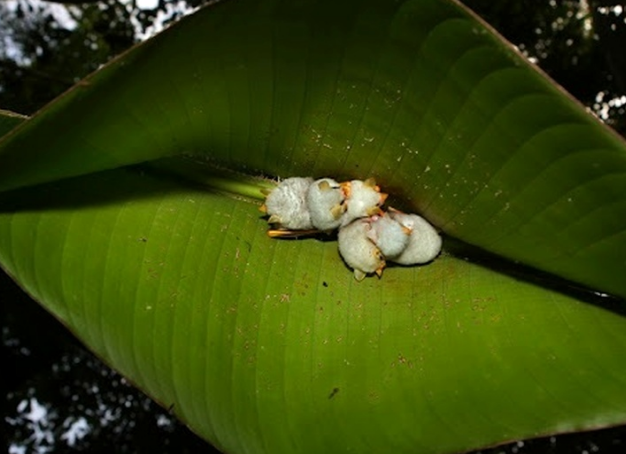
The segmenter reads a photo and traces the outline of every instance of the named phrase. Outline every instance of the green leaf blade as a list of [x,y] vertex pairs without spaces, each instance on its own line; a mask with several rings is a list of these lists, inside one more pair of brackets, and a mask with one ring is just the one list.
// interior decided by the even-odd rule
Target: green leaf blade
[[[460,7],[443,1],[410,2],[394,5],[373,1],[343,5],[331,19],[324,16],[323,1],[290,6],[281,2],[240,4],[229,2],[201,12],[148,43],[138,47],[86,81],[19,130],[9,135],[0,147],[5,165],[0,175],[5,188],[175,155],[196,154],[240,170],[285,176],[298,174],[333,175],[343,178],[374,176],[393,194],[392,202],[405,209],[421,211],[449,234],[478,247],[603,292],[624,296],[623,265],[614,273],[599,271],[619,263],[626,243],[618,240],[625,224],[612,220],[605,229],[606,216],[595,217],[626,190],[620,176],[626,171],[626,148],[623,141],[602,126]],[[574,226],[584,217],[594,230],[594,241],[603,240],[608,246],[592,248],[585,233]],[[74,121],[78,135],[58,135]],[[607,188],[596,188],[596,180],[611,179]],[[190,48],[191,59],[178,49]],[[165,90],[166,96],[156,97],[152,93]],[[588,267],[591,261],[607,265]],[[579,253],[582,243],[591,248]],[[109,115],[116,121],[101,122]],[[46,155],[39,151],[45,141]]]
[[[265,235],[265,226],[254,204],[130,172],[118,171],[57,184],[47,205],[62,207],[54,212],[39,208],[41,194],[34,189],[29,197],[36,205],[0,215],[0,257],[12,275],[18,274],[30,293],[49,302],[51,310],[108,362],[115,364],[129,379],[172,410],[200,434],[228,452],[317,452],[321,449],[410,452],[421,446],[425,452],[452,452],[511,439],[623,422],[624,353],[626,349],[626,318],[445,255],[426,268],[389,268],[383,277],[357,283],[339,259],[334,242],[272,240]],[[11,256],[33,257],[27,267],[11,260]],[[63,241],[80,230],[86,243]],[[85,267],[87,254],[98,256],[100,265]],[[80,205],[82,200],[90,202],[82,211],[63,207]]]

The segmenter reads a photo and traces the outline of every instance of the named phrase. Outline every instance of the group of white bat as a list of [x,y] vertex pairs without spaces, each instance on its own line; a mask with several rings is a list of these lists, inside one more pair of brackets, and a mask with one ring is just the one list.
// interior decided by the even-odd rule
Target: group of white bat
[[315,179],[307,177],[293,177],[281,181],[278,186],[268,193],[261,210],[269,216],[268,221],[272,226],[268,233],[271,237],[295,237],[323,232],[329,233],[338,228],[338,249],[345,263],[354,270],[354,276],[359,281],[369,274],[376,274],[380,277],[387,261],[403,265],[423,264],[432,261],[440,253],[442,241],[440,236],[433,226],[417,214],[407,214],[391,208],[386,212],[381,208],[387,197],[371,178],[364,181],[356,180],[341,183],[329,178]]

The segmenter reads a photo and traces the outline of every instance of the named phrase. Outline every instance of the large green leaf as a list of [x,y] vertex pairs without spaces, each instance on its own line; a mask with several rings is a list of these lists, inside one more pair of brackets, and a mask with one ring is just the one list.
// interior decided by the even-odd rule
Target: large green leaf
[[626,347],[626,318],[445,255],[428,267],[388,270],[382,279],[357,283],[338,259],[335,242],[272,240],[266,236],[256,205],[134,171],[118,170],[22,192],[18,213],[0,215],[0,248],[2,262],[38,300],[42,301],[101,356],[141,387],[226,452],[455,452],[504,440],[624,422],[626,405],[624,363]]
[[317,1],[227,1],[192,17],[120,59],[82,83],[2,144],[1,189],[183,153],[196,153],[228,165],[282,176],[306,173],[349,177],[374,175],[408,208],[420,210],[448,233],[474,245],[605,292],[626,296],[624,231],[626,216],[614,216],[624,208],[626,158],[624,143],[570,99],[454,2],[435,0],[394,2],[381,0],[333,2]]
[[[517,438],[626,422],[626,319],[617,313],[446,254],[428,267],[387,269],[383,278],[356,283],[339,258],[333,241],[271,241],[251,195],[260,194],[254,175],[331,175],[339,178],[375,176],[399,207],[421,211],[448,233],[465,242],[602,292],[626,296],[623,230],[625,145],[457,4],[441,0],[391,1],[269,1],[237,0],[203,10],[115,61],[0,140],[0,188],[7,190],[108,169],[118,169],[5,193],[0,200],[0,261],[5,269],[103,358],[226,452],[455,452]],[[118,168],[170,156],[179,156],[156,167]],[[207,164],[248,175],[224,171],[206,172]],[[470,255],[476,250],[461,245],[455,252]]]

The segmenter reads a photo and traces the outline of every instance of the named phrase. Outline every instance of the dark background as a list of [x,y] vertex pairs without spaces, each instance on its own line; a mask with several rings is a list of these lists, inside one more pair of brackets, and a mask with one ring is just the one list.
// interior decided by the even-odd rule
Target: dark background
[[[2,389],[0,439],[10,453],[217,453],[175,420],[170,414],[128,384],[91,354],[59,323],[26,295],[0,270],[0,326],[2,335],[0,385]],[[139,9],[134,0],[124,4],[111,0],[70,5],[76,26],[69,31],[50,11],[49,5],[21,0],[11,5],[0,2],[0,108],[26,114],[31,114],[105,62],[134,44],[140,35],[150,31],[159,12],[171,11],[173,5],[195,7],[204,2],[198,0],[174,3],[161,0],[155,9]],[[610,101],[626,94],[626,2],[611,0],[568,1],[524,0],[500,2],[493,0],[466,0],[467,4],[588,107],[622,134],[626,133],[626,99]],[[478,452],[486,454],[559,454],[626,453],[626,426],[586,433],[569,434],[515,443]],[[601,13],[613,5],[623,5],[622,15]],[[166,23],[182,16],[182,10],[175,8]]]

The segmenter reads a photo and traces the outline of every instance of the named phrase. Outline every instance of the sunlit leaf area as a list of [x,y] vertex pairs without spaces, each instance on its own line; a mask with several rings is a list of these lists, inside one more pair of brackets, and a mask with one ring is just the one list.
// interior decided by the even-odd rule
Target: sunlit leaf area
[[[89,352],[55,319],[30,298],[6,274],[0,276],[0,325],[2,329],[2,412],[8,452],[12,454],[81,452],[158,453],[212,453],[217,451],[176,420],[171,409],[159,406]],[[176,0],[168,1],[120,0],[56,3],[31,0],[7,0],[0,3],[0,108],[25,115],[31,115],[89,74],[136,43],[150,37],[209,2]],[[520,1],[466,0],[465,4],[519,48],[520,52],[575,96],[594,114],[621,134],[626,134],[626,53],[622,50],[626,37],[626,3],[608,0]],[[589,432],[569,433],[518,441],[476,452],[487,454],[533,454],[544,453],[561,454],[626,453],[626,425]]]

